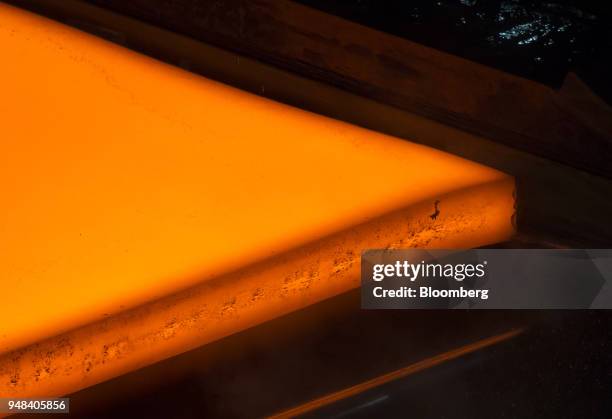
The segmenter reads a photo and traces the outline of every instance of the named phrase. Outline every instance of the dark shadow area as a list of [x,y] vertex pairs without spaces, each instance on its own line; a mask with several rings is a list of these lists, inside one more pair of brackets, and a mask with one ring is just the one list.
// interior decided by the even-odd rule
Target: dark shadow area
[[610,316],[604,312],[564,312],[548,313],[544,322],[528,331],[522,336],[442,365],[388,384],[304,416],[311,418],[368,418],[372,417],[463,418],[608,418],[612,416],[612,400],[609,396],[612,389],[612,357],[609,352],[611,337],[607,326]]
[[527,0],[447,0],[435,1],[419,0],[415,1],[339,0],[297,0],[301,3],[380,30],[508,72],[557,87],[561,85],[566,73],[571,70],[577,73],[608,103],[612,103],[612,88],[608,78],[612,71],[612,3],[598,0],[559,0],[547,2]]

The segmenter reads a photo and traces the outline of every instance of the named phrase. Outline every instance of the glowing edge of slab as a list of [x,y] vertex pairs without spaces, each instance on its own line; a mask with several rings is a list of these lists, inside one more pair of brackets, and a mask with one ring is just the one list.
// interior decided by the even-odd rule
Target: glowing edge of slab
[[57,396],[68,394],[200,346],[339,294],[359,286],[359,259],[361,251],[368,248],[420,247],[425,248],[469,248],[507,240],[513,234],[514,198],[514,180],[508,178],[457,191],[437,198],[439,214],[435,211],[434,199],[392,213],[254,265],[178,293],[1,356],[0,361],[0,396],[11,397]]

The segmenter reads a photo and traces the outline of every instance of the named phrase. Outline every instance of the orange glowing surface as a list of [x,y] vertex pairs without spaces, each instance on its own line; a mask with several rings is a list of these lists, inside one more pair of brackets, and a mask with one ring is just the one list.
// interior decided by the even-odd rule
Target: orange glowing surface
[[[444,153],[270,101],[162,63],[33,14],[0,4],[1,97],[0,104],[0,290],[0,354],[109,318],[121,312],[217,278],[261,261],[266,269],[248,278],[253,283],[278,280],[268,274],[284,262],[273,262],[292,249],[347,231],[402,209],[424,220],[419,226],[423,240],[414,244],[465,247],[503,240],[512,233],[513,181],[502,173]],[[22,386],[14,394],[64,393],[130,370],[358,285],[354,275],[346,281],[322,286],[298,302],[278,296],[278,307],[271,302],[236,321],[235,325],[203,337],[193,330],[190,338],[170,348],[152,349],[90,380],[80,377],[77,384],[48,383],[33,392]],[[103,328],[104,338],[91,328],[83,339],[88,342],[138,332],[155,323],[151,319]],[[211,290],[198,298],[210,305],[239,294],[235,279],[216,301]],[[6,359],[0,359],[0,395],[9,389]],[[454,213],[457,228],[447,231],[426,226],[444,224]],[[430,217],[435,199],[446,196],[456,197],[440,203],[440,217]],[[475,209],[471,212],[455,192],[467,190]],[[355,243],[352,251],[359,255],[359,246],[385,245],[372,239]],[[334,253],[332,246],[318,252],[320,259]],[[365,229],[362,237],[375,237],[377,233]],[[159,313],[158,324],[168,321]]]

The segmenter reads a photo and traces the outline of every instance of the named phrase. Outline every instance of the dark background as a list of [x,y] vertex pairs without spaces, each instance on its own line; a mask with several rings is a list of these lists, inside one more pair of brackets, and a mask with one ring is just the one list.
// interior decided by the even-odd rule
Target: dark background
[[566,73],[570,70],[574,71],[595,91],[610,104],[612,100],[612,84],[610,80],[612,73],[612,2],[600,0],[565,0],[547,1],[515,0],[412,0],[408,1],[396,0],[385,1],[375,0],[298,0],[301,3],[386,32],[508,72],[556,87],[561,85]]

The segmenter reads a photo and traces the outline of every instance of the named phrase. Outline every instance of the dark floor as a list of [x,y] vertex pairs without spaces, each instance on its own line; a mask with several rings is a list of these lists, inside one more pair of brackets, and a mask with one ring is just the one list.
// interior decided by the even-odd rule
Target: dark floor
[[320,410],[305,417],[364,418],[379,417],[450,418],[612,418],[612,363],[609,314],[601,312],[574,312],[570,313],[556,313],[559,317],[548,326],[540,325],[516,339],[392,383],[370,391],[352,399]]

